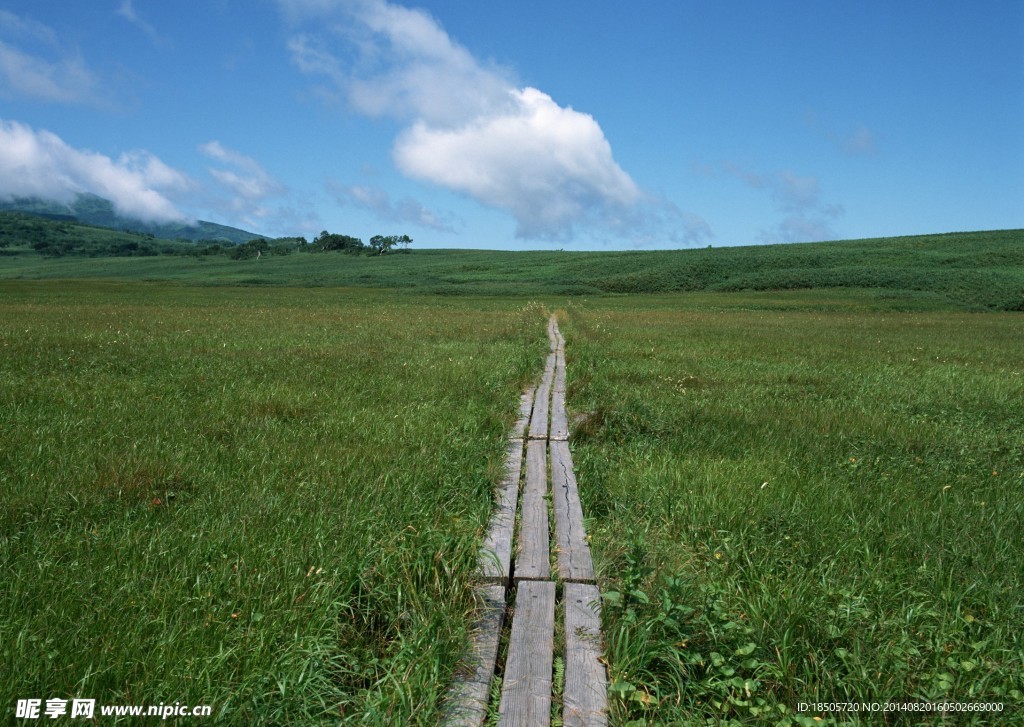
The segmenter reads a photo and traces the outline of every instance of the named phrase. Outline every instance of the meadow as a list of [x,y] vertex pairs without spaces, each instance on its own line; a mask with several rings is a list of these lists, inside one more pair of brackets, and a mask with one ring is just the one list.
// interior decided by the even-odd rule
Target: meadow
[[[571,441],[605,604],[604,618],[615,722],[650,721],[692,724],[881,724],[884,718],[796,711],[800,702],[953,701],[1003,703],[1006,714],[948,715],[949,723],[1014,724],[1024,719],[1024,423],[1024,324],[1019,315],[888,310],[868,295],[805,292],[634,298],[570,306],[561,327],[567,340],[568,399],[575,412],[588,414]],[[938,723],[935,715],[889,713],[885,724]]]
[[[144,257],[44,257],[16,247],[0,251],[0,279],[55,279],[92,278],[165,281],[199,285],[370,287],[444,296],[579,297],[709,291],[718,292],[785,290],[861,290],[892,304],[980,310],[1024,310],[1024,229],[924,236],[687,250],[592,252],[561,250],[516,252],[504,251],[414,249],[410,253],[371,257],[340,253],[268,255],[260,259],[232,260],[222,256],[156,255]],[[154,241],[141,240],[140,246],[153,245]]]
[[[949,700],[1004,703],[1006,724],[1024,698],[1024,438],[1024,249],[1020,230],[804,245],[629,253],[422,251],[376,258],[324,253],[237,260],[180,256],[47,258],[10,248],[0,253],[0,565],[0,664],[0,703],[24,698],[93,697],[107,703],[209,703],[219,724],[436,723],[447,683],[461,660],[473,604],[472,573],[520,390],[541,371],[548,311],[557,311],[567,344],[569,413],[582,416],[571,443],[601,589],[613,724],[831,724],[836,715],[796,713],[800,701]],[[920,714],[887,715],[887,724],[919,724]],[[957,715],[956,722],[985,724],[989,716]]]
[[462,654],[478,539],[490,513],[491,492],[504,458],[504,438],[518,405],[518,392],[543,362],[545,318],[522,302],[396,298],[383,291],[210,288],[89,282],[0,283],[0,563],[5,577],[0,599],[0,701],[9,710],[19,698],[96,698],[99,704],[208,704],[218,724],[307,724],[338,719],[371,724],[434,723],[447,680]]

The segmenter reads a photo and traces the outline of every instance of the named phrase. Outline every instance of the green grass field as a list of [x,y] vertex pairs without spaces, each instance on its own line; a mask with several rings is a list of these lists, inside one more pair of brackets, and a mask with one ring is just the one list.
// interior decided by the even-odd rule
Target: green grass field
[[[800,702],[944,700],[1003,703],[1017,717],[986,715],[981,723],[1020,723],[1024,715],[1024,441],[1024,322],[1018,314],[879,311],[871,297],[776,293],[632,299],[571,307],[561,328],[567,340],[570,406],[591,416],[573,437],[573,450],[603,590],[609,592],[604,614],[616,718],[703,724],[787,724]],[[920,724],[921,715],[888,715],[889,723]]]
[[412,291],[418,294],[552,297],[704,291],[779,290],[868,289],[885,302],[985,310],[1024,310],[1024,230],[995,231],[818,243],[665,251],[589,252],[560,251],[520,252],[465,250],[413,250],[411,254],[370,257],[331,253],[315,254],[303,253],[237,261],[220,256],[198,257],[175,256],[94,258],[68,257],[54,259],[27,254],[0,254],[0,279],[100,278],[171,281],[202,285],[379,287]]
[[449,677],[462,652],[479,535],[489,516],[492,484],[500,477],[506,435],[523,385],[541,364],[546,347],[543,315],[520,304],[396,297],[376,291],[205,289],[161,285],[82,283],[0,283],[0,562],[5,579],[0,598],[0,701],[7,711],[19,698],[96,698],[100,703],[209,704],[219,724],[307,724],[341,717],[372,724],[433,723]]
[[[800,701],[991,700],[1020,710],[1024,693],[1024,318],[1024,247],[1019,230],[891,240],[651,253],[424,251],[381,258],[304,254],[245,261],[175,257],[46,259],[26,254],[0,255],[0,641],[0,699],[92,697],[103,703],[211,704],[219,724],[436,723],[445,688],[463,653],[478,539],[487,521],[520,388],[538,376],[546,349],[546,310],[559,310],[567,347],[570,413],[587,415],[571,441],[602,591],[614,723],[793,724],[823,715],[794,713]],[[918,724],[915,714],[888,723]]]

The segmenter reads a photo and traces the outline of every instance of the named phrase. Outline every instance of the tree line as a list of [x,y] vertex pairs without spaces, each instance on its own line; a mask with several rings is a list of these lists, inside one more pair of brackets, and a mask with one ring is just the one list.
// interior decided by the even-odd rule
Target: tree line
[[199,257],[224,256],[234,259],[257,259],[265,255],[286,255],[298,252],[306,253],[339,252],[377,256],[393,253],[408,253],[412,238],[407,235],[374,235],[366,244],[359,237],[323,231],[310,242],[304,237],[257,238],[238,244],[222,239],[208,239],[195,241],[158,239],[153,234],[121,231],[79,223],[71,219],[59,220],[20,213],[0,212],[0,254],[5,256],[33,252],[49,257],[75,256],[104,257],[174,255]]
[[289,237],[273,239],[255,239],[245,243],[225,248],[211,241],[210,245],[204,245],[204,241],[200,241],[204,251],[196,254],[215,254],[214,249],[234,259],[258,258],[264,255],[284,255],[296,252],[314,253],[327,252],[340,252],[378,256],[395,252],[400,253],[408,253],[412,238],[406,234],[398,235],[376,235],[370,238],[368,245],[362,239],[348,235],[328,232],[324,230],[310,242],[304,237]]
[[408,252],[408,245],[414,241],[407,235],[376,235],[370,238],[369,245],[366,244],[359,238],[341,234],[331,233],[325,230],[313,239],[312,246],[317,251],[340,251],[354,253],[366,253],[374,255],[381,255],[389,253],[398,248],[400,252]]

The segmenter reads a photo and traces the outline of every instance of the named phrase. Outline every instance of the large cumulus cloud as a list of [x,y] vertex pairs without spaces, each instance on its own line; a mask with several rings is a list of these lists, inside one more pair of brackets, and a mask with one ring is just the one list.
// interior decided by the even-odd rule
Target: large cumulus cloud
[[632,179],[615,163],[610,146],[593,117],[557,105],[547,94],[532,88],[508,91],[510,102],[503,113],[482,114],[459,126],[436,126],[420,120],[400,135],[394,147],[395,161],[404,174],[468,194],[484,204],[510,212],[517,221],[517,235],[524,237],[567,237],[575,223],[598,218],[610,219],[638,202],[642,194]]
[[[327,79],[328,85],[320,90],[325,96],[340,97],[351,107],[366,115],[394,117],[404,124],[391,150],[397,167],[404,175],[467,195],[485,205],[508,212],[517,222],[517,237],[568,240],[580,226],[595,227],[623,235],[645,207],[658,207],[661,217],[675,209],[645,194],[616,161],[602,128],[592,116],[559,104],[542,90],[518,85],[509,69],[479,61],[465,48],[453,40],[428,13],[378,0],[280,0],[295,29],[289,44],[295,64],[304,71]],[[703,238],[706,224],[686,227],[699,230]],[[310,30],[314,19],[320,30]]]

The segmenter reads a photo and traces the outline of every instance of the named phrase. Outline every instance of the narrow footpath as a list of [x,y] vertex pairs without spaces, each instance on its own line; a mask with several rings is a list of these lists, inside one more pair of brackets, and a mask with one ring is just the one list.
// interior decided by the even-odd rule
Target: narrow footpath
[[[478,589],[481,605],[468,660],[471,673],[458,677],[450,689],[446,725],[481,726],[487,717],[492,682],[498,669],[503,671],[499,712],[499,726],[550,725],[555,656],[563,658],[565,682],[561,685],[562,721],[565,726],[607,725],[607,675],[601,660],[600,605],[568,441],[568,423],[565,406],[565,367],[564,342],[553,314],[547,326],[551,347],[540,384],[522,395],[520,416],[509,438],[505,477],[496,492],[496,506],[481,550]],[[556,654],[555,621],[558,612],[564,620],[564,650]],[[509,630],[504,664],[499,662],[499,648],[504,628]],[[552,519],[554,523],[554,554],[552,559],[551,541]],[[515,538],[517,506],[519,514],[519,536]]]

